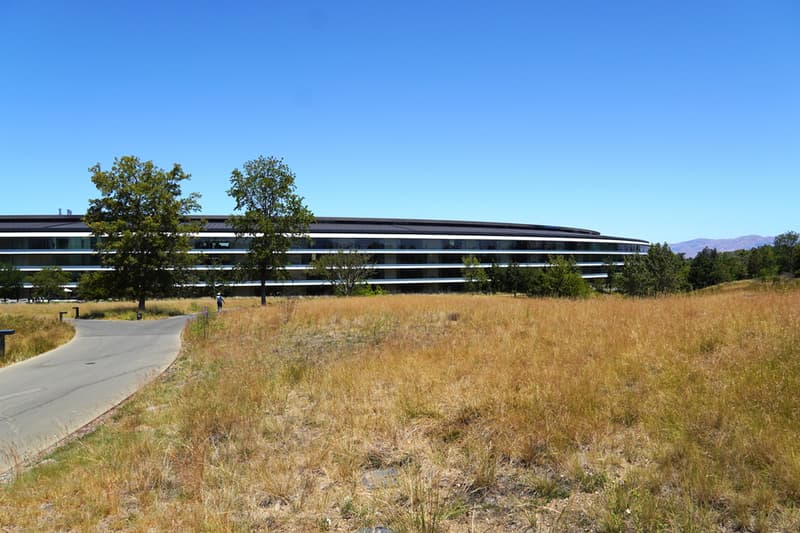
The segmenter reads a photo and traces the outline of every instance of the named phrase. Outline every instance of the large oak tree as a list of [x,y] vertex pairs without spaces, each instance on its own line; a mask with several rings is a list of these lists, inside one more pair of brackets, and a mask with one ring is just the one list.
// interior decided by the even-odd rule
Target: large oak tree
[[146,298],[169,294],[183,281],[194,259],[189,253],[191,235],[201,230],[201,224],[187,219],[190,214],[199,210],[199,194],[194,192],[182,197],[181,183],[191,177],[176,163],[169,171],[156,167],[152,161],[142,161],[133,155],[115,159],[112,168],[106,171],[98,164],[90,168],[92,181],[102,196],[91,200],[85,220],[96,240],[96,247],[102,265],[111,269],[101,275],[110,296],[129,297],[138,301],[138,308],[144,311]]
[[296,194],[295,175],[282,159],[261,156],[242,165],[244,170],[234,169],[230,177],[231,187],[227,192],[235,200],[235,210],[244,213],[231,215],[230,223],[237,237],[251,239],[248,254],[238,266],[245,274],[259,280],[261,304],[266,306],[266,283],[269,278],[275,279],[282,272],[288,261],[287,252],[293,240],[304,237],[314,219],[312,212],[303,204],[303,197]]

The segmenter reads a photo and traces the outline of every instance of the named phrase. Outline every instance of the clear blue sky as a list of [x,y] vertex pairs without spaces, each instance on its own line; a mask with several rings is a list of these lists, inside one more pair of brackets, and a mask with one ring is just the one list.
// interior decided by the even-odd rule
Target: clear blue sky
[[68,1],[2,0],[0,10],[0,214],[52,214],[63,208],[82,214],[96,193],[87,168],[98,162],[108,169],[116,156],[132,154],[167,168],[177,161],[192,175],[184,190],[200,192],[204,214],[230,214],[234,205],[226,194],[231,170],[262,154],[282,157],[296,173],[298,189],[317,216],[410,217],[520,222],[588,227],[607,234],[669,242],[800,230],[800,2],[760,0],[680,1],[319,1]]

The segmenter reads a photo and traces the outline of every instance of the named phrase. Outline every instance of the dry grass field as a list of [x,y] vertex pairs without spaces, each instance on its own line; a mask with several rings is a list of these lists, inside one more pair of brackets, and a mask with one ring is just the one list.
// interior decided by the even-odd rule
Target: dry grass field
[[6,337],[6,345],[5,356],[0,358],[0,367],[6,366],[53,349],[70,340],[74,334],[74,329],[67,323],[59,322],[57,311],[54,315],[48,316],[39,314],[30,309],[20,312],[17,308],[33,307],[21,304],[0,306],[0,329],[10,329],[16,332]]
[[610,297],[578,301],[465,295],[275,300],[265,308],[232,309],[213,319],[208,329],[191,324],[184,336],[185,351],[165,377],[118,410],[105,425],[0,488],[0,524],[7,531],[354,531],[360,527],[385,525],[396,531],[800,531],[800,290],[760,290],[639,300]]

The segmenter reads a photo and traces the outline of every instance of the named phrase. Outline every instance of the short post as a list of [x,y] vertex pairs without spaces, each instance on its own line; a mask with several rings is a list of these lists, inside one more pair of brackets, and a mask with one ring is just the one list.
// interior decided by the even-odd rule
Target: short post
[[75,312],[75,319],[79,319],[79,307],[77,306],[72,307],[72,308]]
[[141,311],[137,311],[136,314],[136,320],[142,320],[142,315]]
[[7,330],[0,330],[0,358],[5,357],[5,339],[6,335],[11,335],[15,334],[15,330],[5,329]]
[[65,311],[60,311],[58,312],[59,316],[59,321],[62,322],[63,322],[63,316],[68,313]]

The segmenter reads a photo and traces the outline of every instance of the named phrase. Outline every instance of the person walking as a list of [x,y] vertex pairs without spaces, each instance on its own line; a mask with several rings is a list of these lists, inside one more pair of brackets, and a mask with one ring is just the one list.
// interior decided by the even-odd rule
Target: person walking
[[217,307],[218,313],[221,312],[223,305],[224,299],[221,293],[217,293],[216,298]]

